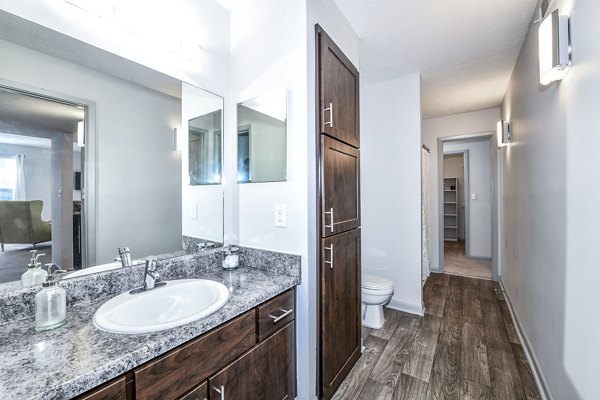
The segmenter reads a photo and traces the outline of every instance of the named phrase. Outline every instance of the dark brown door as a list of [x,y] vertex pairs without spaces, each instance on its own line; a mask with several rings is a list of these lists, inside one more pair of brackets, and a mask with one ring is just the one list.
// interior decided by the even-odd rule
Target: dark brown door
[[321,134],[321,180],[322,184],[321,193],[321,237],[327,237],[360,227],[360,206],[359,169],[360,161],[359,150]]
[[320,110],[318,118],[320,119],[320,132],[328,135],[355,147],[359,147],[359,76],[358,71],[332,40],[322,31],[318,29],[319,41],[319,82]]
[[293,399],[295,395],[295,379],[293,342],[294,338],[294,323],[292,322],[243,356],[217,373],[209,379],[210,400],[232,399],[241,400],[274,400]]
[[360,229],[356,229],[322,240],[321,289],[321,353],[323,397],[329,400],[355,363],[361,355],[361,328],[360,309],[361,299],[360,270]]

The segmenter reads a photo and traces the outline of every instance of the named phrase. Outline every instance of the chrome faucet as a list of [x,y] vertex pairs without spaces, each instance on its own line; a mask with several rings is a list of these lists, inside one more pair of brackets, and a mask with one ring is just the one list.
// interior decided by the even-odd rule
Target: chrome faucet
[[133,265],[132,263],[130,250],[129,247],[122,247],[118,248],[118,252],[120,257],[121,263],[123,267],[128,267]]
[[157,262],[157,257],[154,257],[146,259],[145,270],[144,286],[144,290],[154,289],[160,276],[157,270],[156,272]]
[[131,290],[129,294],[135,294],[154,289],[161,286],[166,285],[166,282],[159,282],[160,275],[156,269],[157,267],[157,257],[150,257],[146,259],[144,275],[144,283],[142,287],[135,289]]

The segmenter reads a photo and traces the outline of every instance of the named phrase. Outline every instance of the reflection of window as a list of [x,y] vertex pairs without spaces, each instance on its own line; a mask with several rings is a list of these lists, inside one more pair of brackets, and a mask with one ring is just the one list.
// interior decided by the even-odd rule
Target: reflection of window
[[0,200],[15,200],[17,180],[17,160],[15,156],[0,156]]

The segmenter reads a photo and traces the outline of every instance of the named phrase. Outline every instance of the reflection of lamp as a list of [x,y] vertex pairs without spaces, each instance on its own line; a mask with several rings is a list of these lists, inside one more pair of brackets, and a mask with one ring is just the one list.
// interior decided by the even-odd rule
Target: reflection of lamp
[[510,125],[508,121],[500,120],[497,124],[497,133],[498,147],[502,147],[505,146],[510,143]]
[[563,79],[570,67],[569,58],[569,21],[568,16],[560,15],[558,10],[555,10],[541,22],[539,29],[539,54],[540,84],[546,85]]
[[84,137],[85,130],[84,121],[79,121],[77,125],[77,143],[78,147],[84,147],[84,143],[85,135]]

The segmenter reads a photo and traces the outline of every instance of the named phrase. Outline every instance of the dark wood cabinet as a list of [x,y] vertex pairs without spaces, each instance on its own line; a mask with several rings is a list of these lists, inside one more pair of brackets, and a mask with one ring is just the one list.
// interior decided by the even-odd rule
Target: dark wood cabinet
[[320,132],[330,136],[355,147],[359,147],[359,75],[357,70],[354,66],[327,34],[317,27],[319,46],[318,60],[319,64],[318,72],[320,109],[318,118],[319,122]]
[[291,322],[259,345],[220,371],[209,379],[210,399],[262,400],[274,400],[293,399],[295,395],[294,390],[294,350],[293,346],[294,340],[294,323]]
[[106,383],[76,398],[78,400],[133,400],[133,378],[133,374],[129,373]]
[[360,270],[360,229],[355,229],[323,240],[322,248],[321,283],[321,297],[328,300],[321,302],[321,332],[322,376],[323,394],[326,399],[331,397],[361,355],[361,317],[360,313],[361,297]]
[[321,139],[321,236],[326,237],[360,227],[360,159],[359,150],[355,148],[323,135]]
[[329,36],[317,24],[316,28],[317,44],[317,105],[318,191],[320,196],[318,207],[318,261],[320,282],[318,295],[319,307],[319,349],[318,353],[319,377],[318,396],[327,400],[331,398],[360,356],[361,310],[360,245],[360,157],[359,104],[359,75],[357,70]]
[[295,289],[290,289],[203,335],[121,376],[78,397],[77,400],[144,400],[149,399],[172,400],[275,400],[294,399],[296,390],[295,351]]
[[206,381],[179,399],[177,400],[208,400],[208,382]]

